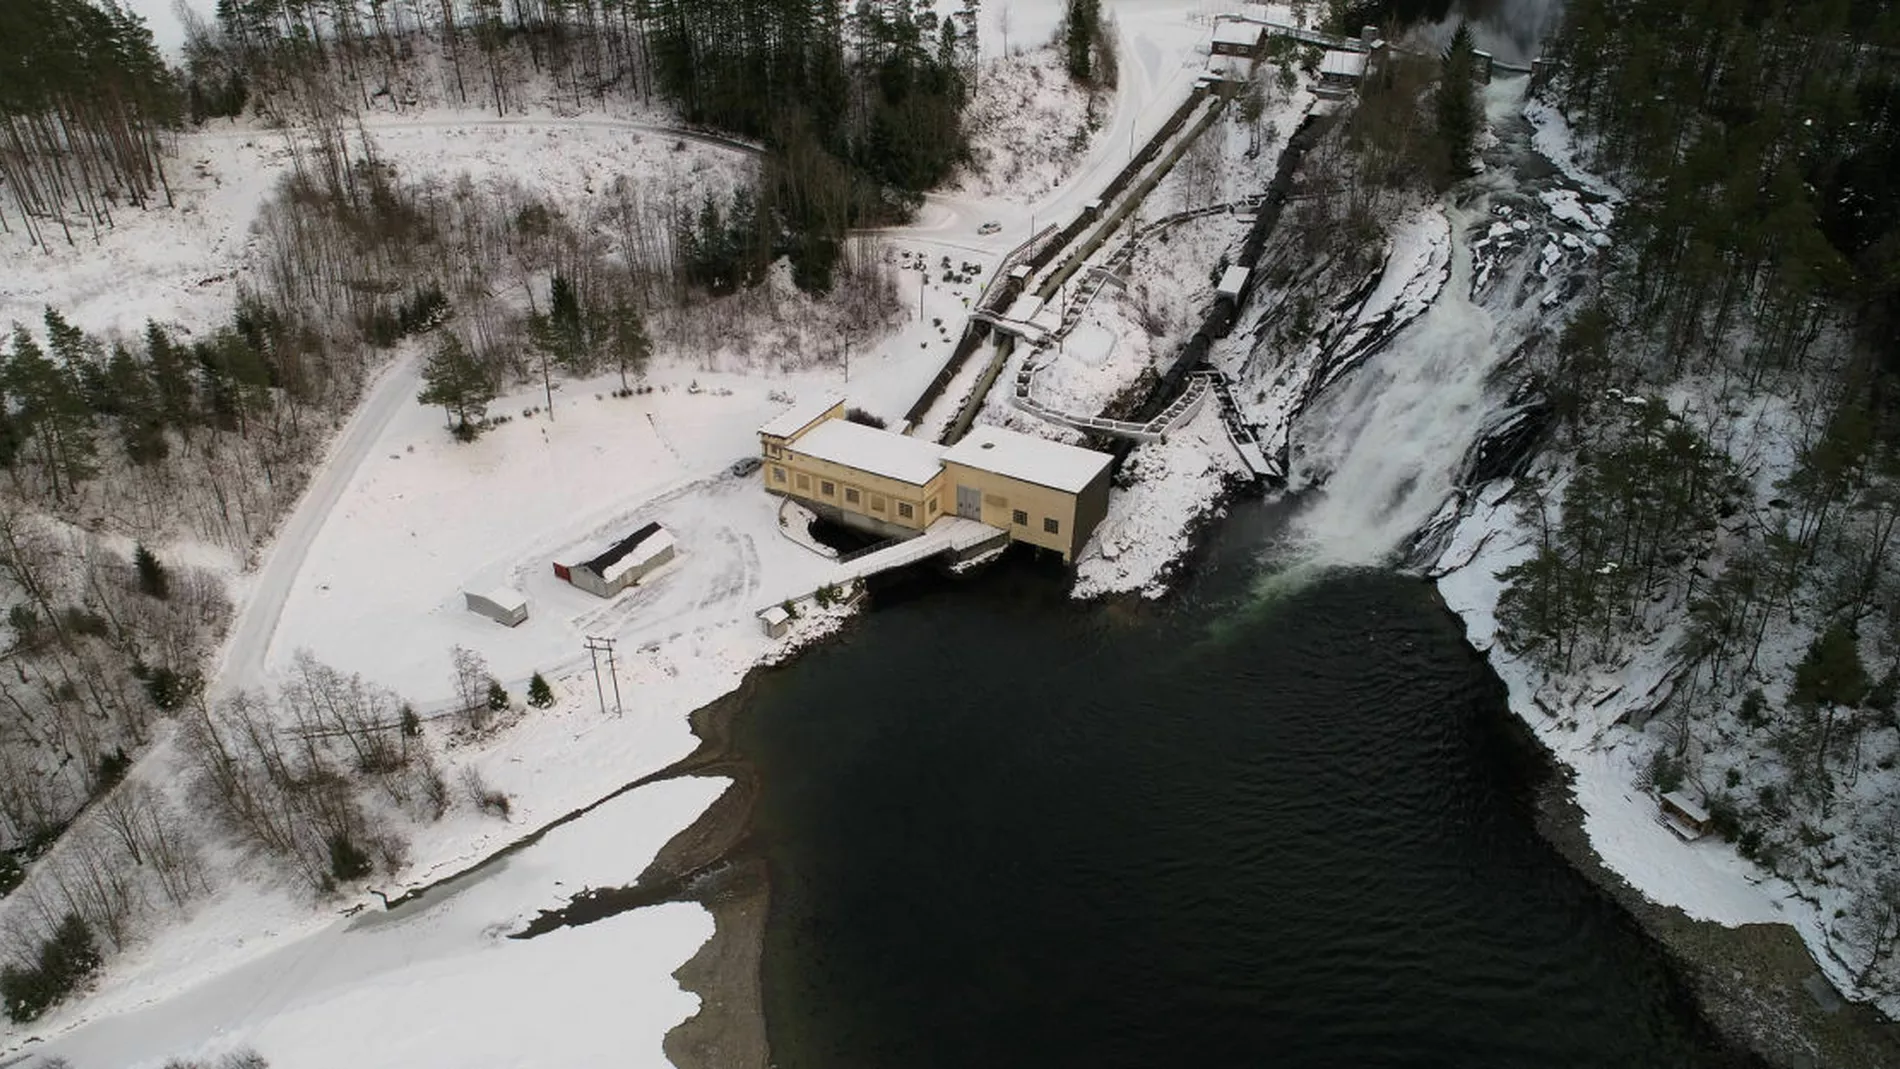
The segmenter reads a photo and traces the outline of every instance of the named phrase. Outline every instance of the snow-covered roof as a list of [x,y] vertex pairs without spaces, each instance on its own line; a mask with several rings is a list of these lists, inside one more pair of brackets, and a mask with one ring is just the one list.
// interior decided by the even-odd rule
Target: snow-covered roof
[[1363,77],[1367,61],[1367,54],[1354,51],[1329,51],[1324,54],[1319,70],[1322,77],[1329,75],[1356,78]]
[[766,608],[759,613],[760,618],[768,624],[776,626],[790,620],[790,614],[780,605],[773,605]]
[[1679,791],[1665,793],[1661,800],[1692,821],[1699,823],[1708,821],[1711,817],[1703,807]]
[[844,420],[830,420],[800,437],[792,448],[804,455],[842,465],[916,486],[923,486],[941,470],[942,447],[934,443]]
[[599,573],[604,581],[611,583],[617,582],[629,572],[646,566],[665,553],[675,548],[677,542],[671,532],[661,529],[641,541],[617,561]]
[[676,545],[673,535],[656,522],[650,522],[626,537],[617,541],[584,562],[584,566],[604,580],[613,582],[630,570],[643,566]]
[[783,438],[793,438],[801,430],[819,419],[844,399],[836,395],[828,394],[793,405],[759,428],[759,434]]
[[1249,269],[1238,265],[1227,268],[1221,276],[1217,285],[1217,293],[1224,295],[1238,295],[1245,286],[1249,273]]
[[526,598],[522,593],[511,587],[504,586],[477,593],[477,596],[484,598],[505,611],[514,612],[524,610],[527,606]]
[[991,426],[980,426],[972,429],[963,440],[943,453],[942,460],[1071,493],[1079,493],[1113,461],[1110,455]]
[[1233,45],[1251,48],[1257,45],[1263,31],[1261,26],[1230,19],[1223,19],[1216,24],[1212,42],[1217,45]]

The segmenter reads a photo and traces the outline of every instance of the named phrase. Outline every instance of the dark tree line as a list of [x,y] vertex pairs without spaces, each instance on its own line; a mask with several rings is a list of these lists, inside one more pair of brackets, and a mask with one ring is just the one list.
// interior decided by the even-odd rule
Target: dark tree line
[[827,289],[845,229],[897,219],[918,194],[944,180],[967,153],[961,116],[974,66],[977,11],[974,0],[947,17],[910,3],[864,0],[848,11],[835,4],[764,4],[719,0],[665,0],[655,5],[651,37],[659,86],[680,105],[685,117],[763,139],[775,149],[755,203],[741,208],[762,236],[743,241],[752,268],[778,254],[789,255],[801,287]]
[[813,4],[715,0],[475,0],[466,3],[381,0],[221,0],[216,24],[193,36],[186,89],[195,115],[220,115],[250,99],[261,109],[303,117],[408,105],[419,52],[435,49],[446,63],[446,98],[465,105],[487,105],[501,115],[522,110],[542,85],[574,104],[657,94],[676,103],[686,120],[763,140],[773,151],[754,199],[754,257],[790,256],[799,285],[818,292],[829,288],[847,229],[901,219],[923,191],[941,182],[967,154],[961,115],[977,57],[975,0],[945,15],[906,0]]
[[1836,312],[1858,326],[1887,374],[1900,366],[1900,99],[1900,19],[1888,4],[1779,0],[1762,4],[1666,3],[1659,0],[1586,0],[1572,6],[1554,52],[1564,71],[1558,101],[1600,145],[1601,166],[1627,175],[1642,191],[1627,215],[1625,233],[1636,243],[1622,301],[1639,326],[1657,326],[1676,371],[1707,365],[1732,346],[1744,348],[1752,364],[1773,368],[1800,364]]
[[1118,69],[1111,24],[1101,12],[1100,0],[1069,0],[1059,32],[1066,68],[1076,83],[1088,87],[1113,87],[1117,82]]
[[176,88],[142,21],[115,6],[83,0],[36,0],[0,5],[0,186],[14,214],[11,220],[0,203],[0,227],[20,227],[34,244],[45,243],[49,228],[70,244],[83,232],[111,224],[114,211],[122,205],[141,208],[156,197],[170,203],[163,161],[163,130],[179,116]]
[[319,103],[327,93],[323,81],[339,79],[362,106],[406,106],[415,86],[420,52],[439,48],[447,98],[458,106],[493,106],[501,115],[520,108],[530,80],[544,76],[559,99],[577,106],[619,95],[650,96],[653,90],[646,34],[654,9],[643,0],[221,0],[212,26],[200,26],[187,47],[188,86],[195,85],[207,101],[232,92],[234,74],[244,95],[254,93],[262,105],[278,110]]
[[187,344],[153,321],[147,323],[142,339],[110,346],[73,327],[53,308],[44,313],[45,343],[22,325],[15,324],[0,367],[0,464],[23,499],[66,502],[99,473],[102,441],[116,443],[118,453],[135,468],[157,464],[208,430],[274,438],[281,430],[274,413],[295,420],[295,406],[322,403],[332,392],[325,346],[313,333],[297,328],[257,300],[242,300],[230,322]]

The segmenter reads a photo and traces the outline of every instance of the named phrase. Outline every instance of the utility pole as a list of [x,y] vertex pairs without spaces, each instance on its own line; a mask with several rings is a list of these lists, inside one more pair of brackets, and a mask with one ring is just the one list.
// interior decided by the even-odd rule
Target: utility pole
[[603,717],[605,713],[604,690],[601,681],[599,667],[599,654],[604,652],[607,656],[609,668],[608,674],[612,682],[616,698],[615,713],[617,717],[623,715],[622,701],[619,689],[614,656],[615,639],[587,636],[585,642],[585,648],[589,651],[597,686],[597,695]]

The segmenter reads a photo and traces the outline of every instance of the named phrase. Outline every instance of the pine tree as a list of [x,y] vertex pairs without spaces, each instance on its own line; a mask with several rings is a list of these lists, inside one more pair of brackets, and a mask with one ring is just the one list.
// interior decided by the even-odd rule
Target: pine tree
[[577,291],[566,275],[556,273],[551,281],[549,312],[531,316],[528,325],[530,344],[542,358],[544,371],[550,364],[560,366],[571,373],[583,374],[591,369],[592,361],[586,321]]
[[1445,184],[1471,173],[1470,159],[1474,151],[1481,115],[1474,81],[1476,73],[1475,46],[1468,25],[1461,21],[1442,57],[1439,83],[1434,96],[1434,116],[1443,156]]
[[491,678],[488,682],[486,698],[487,709],[492,712],[504,712],[510,707],[510,697],[506,689],[499,680]]
[[158,416],[163,424],[178,429],[188,442],[190,431],[198,416],[196,398],[189,361],[157,322],[148,320],[145,328],[146,358],[154,391]]
[[340,832],[331,836],[328,843],[330,859],[330,875],[337,881],[354,880],[367,875],[373,870],[370,856],[345,834]]
[[628,388],[628,375],[630,371],[637,375],[642,372],[651,353],[651,342],[639,311],[627,300],[616,301],[607,314],[601,332],[604,336],[608,353],[615,362],[623,389]]
[[1077,83],[1086,86],[1094,85],[1093,49],[1100,17],[1099,0],[1068,0],[1063,36],[1068,72]]
[[1869,691],[1871,684],[1852,632],[1844,624],[1834,623],[1817,637],[1796,669],[1790,695],[1791,703],[1804,708],[1832,705],[1851,707],[1858,705]]
[[550,686],[540,673],[536,671],[531,678],[527,692],[527,704],[538,709],[548,709],[554,702],[554,696]]
[[150,377],[129,350],[122,346],[116,346],[101,378],[101,397],[93,403],[94,409],[115,417],[122,447],[133,465],[145,466],[164,459],[170,452],[158,398]]
[[417,396],[422,404],[441,405],[452,421],[451,425],[458,439],[471,440],[479,434],[486,407],[496,395],[487,373],[473,358],[453,332],[444,331],[435,350],[423,368],[424,389]]
[[169,578],[165,569],[154,553],[141,542],[135,547],[134,560],[138,586],[141,592],[151,597],[162,600],[169,596]]
[[92,461],[96,454],[91,413],[78,380],[71,370],[50,360],[24,328],[16,325],[13,337],[13,350],[4,369],[5,388],[15,406],[14,415],[21,437],[36,445],[40,465],[55,499],[63,499],[95,471]]

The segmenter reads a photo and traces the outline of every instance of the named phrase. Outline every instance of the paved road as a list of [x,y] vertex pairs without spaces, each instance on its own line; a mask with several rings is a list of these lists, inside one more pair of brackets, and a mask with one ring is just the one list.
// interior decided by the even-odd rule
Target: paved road
[[214,696],[265,683],[264,662],[286,600],[316,536],[361,463],[367,458],[387,424],[405,405],[414,403],[419,374],[408,357],[398,357],[371,385],[355,413],[338,434],[296,506],[267,549],[226,642],[211,686]]

